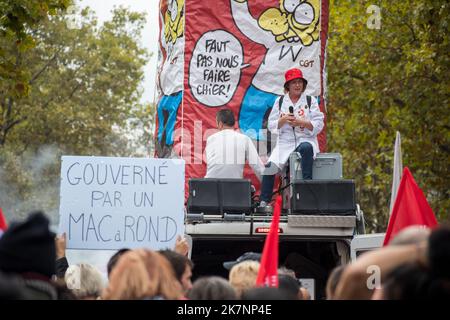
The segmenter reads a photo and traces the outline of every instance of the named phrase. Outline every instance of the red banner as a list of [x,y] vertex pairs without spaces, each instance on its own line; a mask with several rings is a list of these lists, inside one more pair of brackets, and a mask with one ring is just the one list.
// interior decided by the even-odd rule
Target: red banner
[[275,203],[274,211],[269,233],[266,237],[265,241],[259,270],[256,282],[256,286],[278,287],[278,268],[279,246],[279,223],[281,211],[282,201],[282,197],[279,195],[276,200]]
[[0,206],[0,238],[6,230],[7,229],[7,225],[6,220],[3,214],[2,208]]
[[407,227],[415,225],[430,228],[437,227],[438,223],[436,218],[422,191],[415,181],[407,166],[405,167],[395,201],[393,209],[387,229],[383,245],[387,245],[400,231]]
[[[160,97],[158,101],[157,138],[156,155],[160,157],[181,157],[186,160],[186,178],[203,177],[206,171],[204,152],[207,137],[216,131],[215,113],[222,108],[230,108],[235,114],[237,127],[254,140],[263,161],[270,150],[272,137],[267,132],[267,118],[276,98],[283,94],[284,72],[293,67],[300,68],[308,82],[306,94],[319,98],[321,111],[325,112],[325,52],[328,28],[328,0],[227,0],[205,1],[183,0],[161,0],[161,24],[160,58],[158,80]],[[323,153],[326,147],[325,130],[319,136],[320,149]]]

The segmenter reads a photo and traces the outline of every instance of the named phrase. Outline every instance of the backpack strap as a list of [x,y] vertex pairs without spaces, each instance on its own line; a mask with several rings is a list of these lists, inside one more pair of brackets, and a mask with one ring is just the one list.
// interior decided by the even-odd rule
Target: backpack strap
[[311,108],[312,98],[312,97],[308,95],[306,96],[307,104],[307,105],[309,109]]
[[282,102],[283,104],[284,95],[282,95],[279,100],[279,105],[278,103],[279,111],[280,112],[281,112]]
[[[312,97],[308,95],[306,97],[308,109],[310,110],[312,102]],[[280,96],[279,103],[278,102],[279,111],[281,112],[282,103],[283,103],[284,96]]]

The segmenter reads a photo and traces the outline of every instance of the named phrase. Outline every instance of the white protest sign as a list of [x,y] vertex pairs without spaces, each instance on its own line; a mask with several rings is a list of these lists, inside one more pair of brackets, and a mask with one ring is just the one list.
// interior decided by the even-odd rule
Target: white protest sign
[[61,167],[60,209],[60,232],[66,232],[68,249],[105,249],[116,250],[122,248],[132,248],[147,247],[155,250],[163,248],[174,248],[176,236],[184,234],[184,181],[185,161],[180,159],[162,159],[138,158],[63,156]]

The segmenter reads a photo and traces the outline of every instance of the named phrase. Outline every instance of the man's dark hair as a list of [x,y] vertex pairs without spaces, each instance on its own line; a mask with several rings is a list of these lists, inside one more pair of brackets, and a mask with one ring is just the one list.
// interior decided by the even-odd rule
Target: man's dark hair
[[283,289],[291,293],[292,295],[297,296],[299,292],[300,288],[300,284],[298,280],[289,275],[281,274],[279,274],[278,277],[279,284],[278,288]]
[[423,300],[450,299],[450,280],[445,278],[433,276],[429,269],[429,268],[418,263],[407,263],[397,267],[388,274],[383,284],[383,298],[389,300]]
[[216,119],[218,123],[222,123],[226,126],[233,127],[235,124],[235,120],[234,113],[229,109],[223,109],[219,111],[218,111],[216,115]]
[[431,273],[435,276],[445,278],[450,280],[450,228],[447,224],[433,230],[429,238],[428,245],[428,259]]
[[163,250],[157,251],[161,254],[170,262],[175,273],[176,278],[180,283],[183,274],[186,269],[186,265],[193,269],[194,265],[192,261],[187,257],[176,252],[172,250]]
[[108,279],[109,277],[111,272],[114,267],[117,263],[117,262],[122,255],[127,252],[131,250],[127,248],[123,248],[119,250],[113,255],[112,255],[107,264],[107,269]]
[[200,278],[195,281],[191,290],[187,293],[187,298],[191,300],[237,300],[237,295],[235,290],[226,279],[220,277],[214,276],[209,276]]

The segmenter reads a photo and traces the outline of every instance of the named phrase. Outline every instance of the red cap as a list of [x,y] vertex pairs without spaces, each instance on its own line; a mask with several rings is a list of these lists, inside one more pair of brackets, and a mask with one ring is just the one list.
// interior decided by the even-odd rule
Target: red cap
[[304,78],[301,70],[296,68],[291,68],[293,69],[289,69],[285,74],[285,82],[284,87],[290,81],[296,79],[302,79],[304,83],[304,87],[306,87],[307,83],[307,80]]

